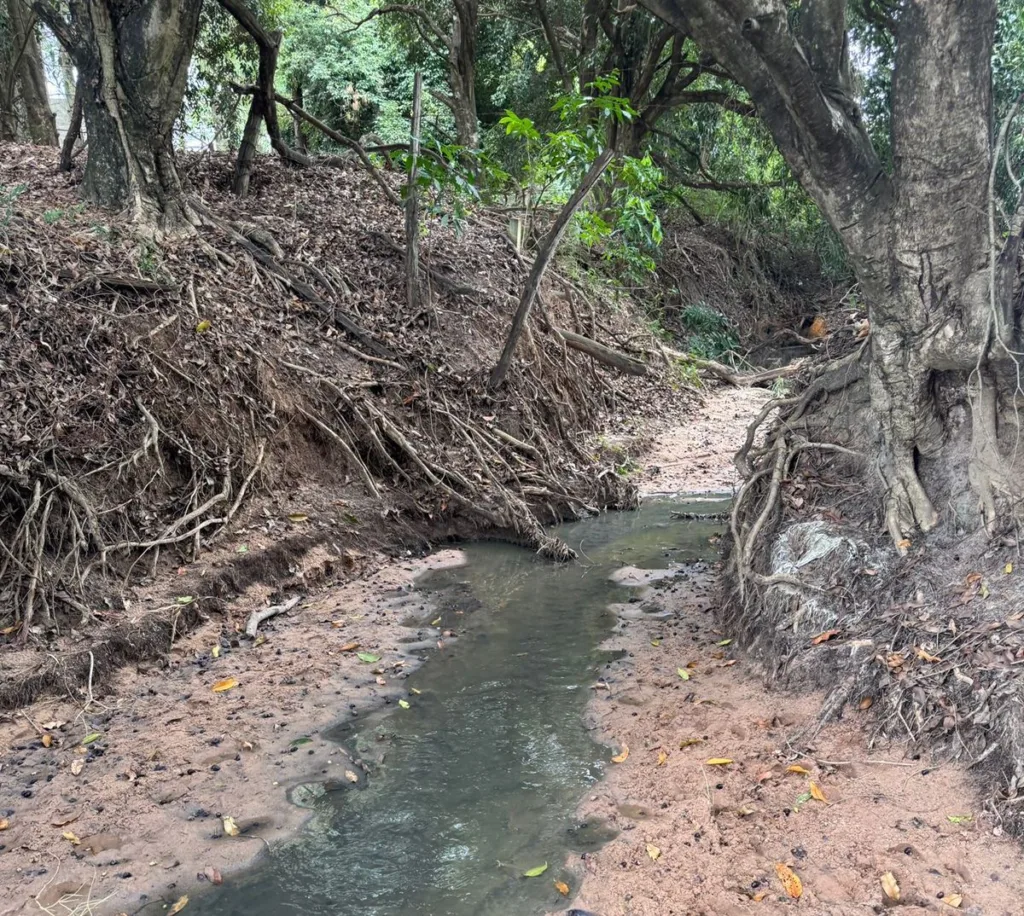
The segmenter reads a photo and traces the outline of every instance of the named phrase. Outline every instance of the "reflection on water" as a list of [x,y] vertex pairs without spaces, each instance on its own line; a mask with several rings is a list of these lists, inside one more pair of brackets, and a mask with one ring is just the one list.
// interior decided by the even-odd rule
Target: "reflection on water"
[[[315,814],[301,835],[248,875],[193,901],[189,912],[234,916],[295,912],[317,916],[519,916],[558,907],[565,902],[553,885],[556,879],[574,886],[575,876],[561,866],[569,853],[593,848],[608,838],[601,825],[578,824],[572,814],[586,790],[601,774],[610,752],[592,741],[584,727],[583,711],[599,666],[607,659],[597,649],[614,623],[606,606],[624,593],[606,578],[620,566],[658,567],[713,556],[707,540],[716,530],[714,523],[677,521],[670,516],[680,503],[652,503],[636,513],[609,515],[564,527],[560,533],[586,556],[586,566],[554,567],[506,544],[481,544],[468,547],[469,566],[432,574],[418,583],[421,590],[444,590],[457,582],[483,604],[472,616],[447,612],[443,625],[459,629],[463,636],[408,680],[410,709],[395,709],[362,722],[354,733],[338,730],[337,739],[374,767],[364,789],[335,789],[309,798]],[[521,873],[548,862],[545,875],[527,880]]]

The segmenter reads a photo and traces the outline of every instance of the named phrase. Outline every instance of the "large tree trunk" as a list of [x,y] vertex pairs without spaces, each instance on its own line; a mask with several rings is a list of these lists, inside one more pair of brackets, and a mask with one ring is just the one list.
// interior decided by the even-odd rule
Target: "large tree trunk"
[[64,21],[46,0],[34,0],[33,9],[52,29],[73,58],[84,88],[83,109],[89,145],[84,182],[85,195],[102,206],[130,210],[138,224],[159,232],[188,231],[195,219],[183,193],[175,162],[172,143],[173,126],[180,113],[202,0],[70,0],[70,21]]
[[54,116],[49,104],[46,77],[37,32],[36,17],[22,0],[7,0],[11,36],[16,52],[16,74],[20,89],[21,102],[25,115],[26,135],[31,142],[41,145],[56,146],[58,142]]
[[479,132],[475,86],[475,60],[478,13],[478,0],[456,0],[451,43],[449,47],[449,82],[452,93],[451,106],[456,128],[457,143],[467,149],[476,150],[479,145]]
[[[1018,219],[1002,252],[996,251],[989,183],[993,162],[991,64],[997,0],[979,0],[967,6],[954,0],[909,0],[899,6],[892,100],[894,175],[886,175],[853,101],[846,34],[846,0],[823,0],[803,5],[795,21],[783,0],[641,0],[647,8],[692,37],[746,87],[794,173],[842,238],[869,309],[871,325],[869,382],[872,411],[879,433],[875,465],[885,485],[885,523],[897,546],[905,550],[914,529],[930,530],[941,520],[921,478],[961,473],[967,479],[939,486],[944,505],[959,500],[971,484],[974,518],[994,529],[1001,509],[1011,513],[1021,499],[1021,477],[1004,458],[999,440],[1016,436],[1017,427],[999,412],[1005,400],[997,382],[1014,346],[1011,290],[1021,227]],[[954,388],[969,407],[971,423],[959,422],[956,411],[938,410],[937,390]],[[955,462],[958,453],[970,453],[962,467]]]

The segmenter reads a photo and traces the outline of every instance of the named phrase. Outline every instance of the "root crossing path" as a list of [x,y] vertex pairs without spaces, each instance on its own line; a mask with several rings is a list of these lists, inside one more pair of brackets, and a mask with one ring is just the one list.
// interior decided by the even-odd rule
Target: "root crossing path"
[[[877,740],[873,711],[867,699],[818,735],[809,753],[796,753],[789,741],[817,720],[825,696],[766,691],[759,672],[731,643],[731,634],[719,628],[713,570],[689,572],[671,581],[639,568],[620,576],[633,592],[616,608],[620,622],[605,648],[625,653],[595,686],[589,708],[590,724],[622,762],[609,764],[607,776],[587,797],[579,812],[582,820],[602,819],[620,831],[615,841],[576,860],[584,881],[568,912],[612,916],[726,916],[800,911],[831,916],[858,916],[871,912],[1017,914],[1024,898],[1024,868],[1018,843],[1003,835],[998,819],[987,811],[968,772],[897,743]],[[666,432],[656,442],[644,479],[648,491],[728,489],[733,482],[731,455],[743,440],[746,422],[763,406],[764,392],[724,390],[709,397],[688,426]]]

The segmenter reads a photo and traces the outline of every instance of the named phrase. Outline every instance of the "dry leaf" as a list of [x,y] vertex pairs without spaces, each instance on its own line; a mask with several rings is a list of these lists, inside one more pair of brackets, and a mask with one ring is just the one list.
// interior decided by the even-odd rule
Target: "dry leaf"
[[570,892],[569,886],[564,882],[556,880],[554,882],[554,886],[559,893],[563,896],[568,896]]
[[903,550],[908,550],[911,546],[911,541],[906,538],[902,538],[896,545],[898,549]]
[[612,762],[617,763],[622,763],[626,761],[629,755],[629,749],[627,744],[623,743],[621,753],[611,758]]
[[217,659],[220,655],[220,644],[213,646],[211,653],[212,658]]
[[377,676],[375,680],[379,686],[386,686],[386,679],[382,676]]
[[52,744],[53,740],[52,736],[49,734],[44,734],[41,739],[44,748],[50,748]]
[[975,572],[968,574],[965,581],[967,585],[972,585],[977,583],[982,580],[982,574]]
[[747,817],[753,815],[757,811],[752,807],[748,806],[743,806],[737,810],[738,816],[743,817]]
[[211,866],[209,866],[203,871],[206,877],[213,885],[220,885],[224,882],[222,876],[218,869]]
[[789,866],[783,863],[777,863],[775,867],[777,875],[780,879],[787,894],[794,899],[798,899],[802,894],[802,882]]
[[293,513],[288,515],[289,520],[294,523],[300,523],[304,522],[308,520],[308,515],[304,513]]
[[733,763],[733,758],[711,758],[706,761],[706,765],[713,766],[727,766]]
[[666,763],[668,758],[668,754],[663,750],[658,753],[657,766],[662,766]]
[[81,842],[77,835],[70,831],[64,831],[62,834],[63,838],[70,842],[71,844],[76,846],[81,845]]
[[942,899],[943,903],[953,908],[960,908],[963,901],[962,895],[956,893],[945,895]]
[[70,767],[72,775],[77,776],[81,773],[85,764],[84,759],[78,758],[73,760]]
[[168,916],[172,916],[181,912],[189,903],[189,898],[187,895],[183,895],[177,900],[168,912]]
[[873,704],[873,698],[869,696],[865,696],[859,701],[858,708],[863,711],[869,709]]
[[340,651],[344,652],[348,652],[353,651],[359,648],[359,642],[349,642],[341,647]]
[[917,647],[916,654],[917,658],[929,663],[933,663],[941,661],[940,657],[931,654],[922,647]]
[[839,635],[840,631],[837,629],[830,629],[819,634],[811,640],[812,645],[819,645],[829,640],[835,636]]
[[886,896],[891,900],[896,901],[900,900],[900,889],[896,879],[891,871],[881,875],[881,886]]
[[217,681],[211,688],[213,692],[222,693],[240,685],[236,677],[230,677]]
[[646,846],[647,853],[652,860],[656,860],[660,858],[661,854],[661,850],[656,846],[652,844],[648,843]]
[[349,782],[354,783],[358,783],[359,779],[358,775],[354,772],[350,770],[346,770],[344,775]]
[[232,837],[240,835],[240,831],[233,817],[229,816],[225,816],[223,819],[223,829],[225,834]]
[[794,764],[787,767],[786,772],[789,773],[803,775],[810,775],[810,771],[802,766]]
[[10,826],[10,821],[6,818],[2,818],[0,821],[0,831],[8,830]]
[[760,891],[751,898],[753,902],[760,902],[765,899],[768,895],[766,891]]
[[696,745],[701,744],[704,740],[701,738],[697,738],[687,738],[683,739],[680,743],[680,750]]
[[828,802],[824,793],[816,783],[810,780],[809,785],[809,790],[812,798],[827,804]]

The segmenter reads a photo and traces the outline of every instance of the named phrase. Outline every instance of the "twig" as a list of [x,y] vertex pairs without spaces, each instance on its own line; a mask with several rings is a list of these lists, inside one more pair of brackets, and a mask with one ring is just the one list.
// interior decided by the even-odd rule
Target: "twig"
[[255,638],[257,634],[260,624],[273,617],[286,612],[290,610],[298,604],[302,596],[294,596],[283,604],[275,605],[259,610],[253,611],[248,620],[245,631],[246,635],[251,638]]

